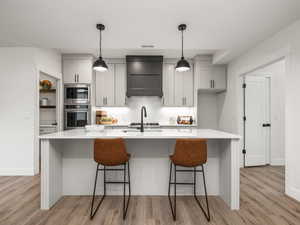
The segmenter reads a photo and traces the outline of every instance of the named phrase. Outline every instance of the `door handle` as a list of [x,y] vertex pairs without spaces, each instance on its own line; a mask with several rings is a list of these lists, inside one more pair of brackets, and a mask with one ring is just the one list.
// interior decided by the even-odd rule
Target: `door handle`
[[74,76],[74,81],[76,84],[76,73]]
[[262,127],[271,127],[271,124],[269,123],[266,123],[262,124]]
[[79,74],[77,74],[77,82],[79,82]]

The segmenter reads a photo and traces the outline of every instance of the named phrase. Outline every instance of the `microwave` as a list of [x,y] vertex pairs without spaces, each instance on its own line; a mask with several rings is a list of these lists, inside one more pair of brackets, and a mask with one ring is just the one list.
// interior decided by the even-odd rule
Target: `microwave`
[[88,84],[65,84],[64,87],[64,103],[65,105],[84,104],[90,104],[90,85]]

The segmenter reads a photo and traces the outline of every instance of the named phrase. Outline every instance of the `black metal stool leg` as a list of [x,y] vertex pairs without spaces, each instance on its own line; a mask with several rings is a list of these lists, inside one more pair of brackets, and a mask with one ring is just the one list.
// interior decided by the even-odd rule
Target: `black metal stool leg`
[[97,166],[95,178],[94,188],[93,192],[93,196],[91,206],[90,219],[94,219],[93,218],[98,210],[106,195],[106,191],[105,174],[105,166],[104,169],[104,193],[100,201],[95,210],[96,211],[93,211],[94,207],[95,195],[97,183],[98,174],[99,168],[99,164],[97,164]]
[[[172,204],[172,202],[170,192],[171,185],[172,181],[171,182],[172,178],[172,160],[170,163],[170,170],[169,181],[168,196],[171,210],[174,222],[176,219],[176,211],[174,211]],[[176,188],[174,189],[175,190],[175,194],[174,198],[175,196],[174,200],[175,204],[176,204]],[[175,183],[176,181],[176,168],[175,170]],[[176,184],[175,186],[176,187]],[[176,210],[176,207],[175,208]]]
[[208,222],[209,220],[210,222],[210,214],[208,202],[207,192],[205,178],[204,169],[203,165],[201,165],[202,169],[203,179],[204,188],[206,201],[207,212],[206,213],[202,206],[196,195],[196,168],[194,168],[194,196],[197,203],[205,216]]
[[[123,220],[125,220],[127,213],[130,200],[131,196],[131,192],[130,177],[130,173],[129,160],[127,163],[128,172],[127,170],[128,181],[127,183],[126,180],[126,162],[124,165],[124,181],[123,192],[124,190],[123,195]],[[128,183],[129,193],[127,201],[127,203],[126,203],[125,199],[126,201],[126,195],[125,197],[126,189],[126,184]]]

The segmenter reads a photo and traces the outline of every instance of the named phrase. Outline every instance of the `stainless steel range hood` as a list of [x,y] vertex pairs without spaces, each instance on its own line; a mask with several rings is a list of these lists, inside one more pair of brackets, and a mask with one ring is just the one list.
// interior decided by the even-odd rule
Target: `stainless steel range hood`
[[162,82],[163,60],[163,56],[137,56],[139,55],[134,56],[126,56],[127,68],[127,90],[126,94],[128,97],[133,96],[156,96],[163,97],[162,86]]

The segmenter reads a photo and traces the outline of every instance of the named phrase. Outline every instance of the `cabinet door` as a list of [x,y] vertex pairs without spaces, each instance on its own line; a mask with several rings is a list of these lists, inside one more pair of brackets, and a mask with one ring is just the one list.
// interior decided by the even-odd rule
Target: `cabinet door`
[[213,88],[219,90],[225,90],[226,88],[226,66],[221,65],[219,66],[213,66],[213,78],[214,84]]
[[198,68],[199,74],[198,73],[199,78],[198,82],[199,81],[198,85],[199,89],[211,89],[212,87],[212,82],[213,78],[212,73],[212,66],[208,65],[200,65],[200,66],[199,70]]
[[107,64],[108,68],[108,71],[104,72],[96,72],[95,80],[96,97],[96,106],[113,106],[114,104],[114,68],[115,68],[113,64]]
[[78,70],[78,65],[77,60],[73,59],[64,59],[63,62],[63,77],[64,83],[75,83],[77,82],[77,78],[76,78]]
[[194,90],[194,84],[193,86],[194,79],[193,72],[193,68],[191,67],[190,71],[182,72],[183,80],[183,106],[193,106]]
[[82,59],[77,61],[77,65],[78,83],[85,83],[90,84],[92,79],[92,60],[90,59]]
[[115,106],[124,106],[126,103],[126,64],[115,64],[115,79],[114,77],[115,85]]
[[174,78],[174,105],[177,106],[183,106],[184,104],[183,87],[183,74],[184,73],[175,71]]
[[92,59],[79,59],[72,58],[68,59],[63,59],[63,73],[64,83],[91,83],[92,77]]
[[164,64],[163,69],[163,104],[166,106],[172,106],[175,104],[174,101],[174,81],[175,65],[173,64]]

